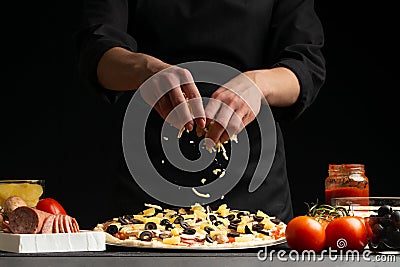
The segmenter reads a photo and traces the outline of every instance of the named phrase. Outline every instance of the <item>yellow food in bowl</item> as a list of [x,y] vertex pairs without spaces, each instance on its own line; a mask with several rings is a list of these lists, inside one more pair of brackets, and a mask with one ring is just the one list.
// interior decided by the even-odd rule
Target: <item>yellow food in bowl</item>
[[0,183],[0,206],[3,206],[6,199],[11,196],[18,196],[22,198],[26,202],[29,207],[35,207],[43,193],[43,189],[42,185],[25,182],[21,183],[16,183],[10,182],[8,183]]

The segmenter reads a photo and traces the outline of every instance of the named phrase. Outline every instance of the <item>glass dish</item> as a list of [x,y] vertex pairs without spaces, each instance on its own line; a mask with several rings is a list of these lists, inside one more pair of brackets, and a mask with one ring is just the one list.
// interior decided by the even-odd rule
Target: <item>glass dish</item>
[[[350,212],[351,215],[363,217],[367,223],[368,239],[368,249],[379,252],[384,251],[400,251],[400,197],[343,197],[341,198],[333,198],[331,202],[331,206],[339,206],[347,208]],[[365,205],[362,203],[369,203],[369,205]]]
[[11,196],[18,196],[22,198],[26,202],[28,206],[35,207],[39,199],[44,197],[44,193],[45,181],[43,180],[25,180],[19,179],[17,180],[0,180],[0,207],[3,206],[6,199]]

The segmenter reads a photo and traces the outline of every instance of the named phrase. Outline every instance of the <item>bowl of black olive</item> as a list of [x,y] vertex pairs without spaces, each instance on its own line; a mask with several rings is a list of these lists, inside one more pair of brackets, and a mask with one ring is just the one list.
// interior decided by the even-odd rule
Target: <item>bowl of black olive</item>
[[339,206],[346,209],[350,214],[364,218],[367,223],[368,249],[378,252],[381,251],[400,251],[400,197],[341,197],[332,199],[332,206]]
[[376,214],[371,214],[367,219],[370,229],[370,236],[368,245],[370,250],[380,251],[385,250],[395,250],[400,251],[400,206],[394,206],[386,204],[379,207]]

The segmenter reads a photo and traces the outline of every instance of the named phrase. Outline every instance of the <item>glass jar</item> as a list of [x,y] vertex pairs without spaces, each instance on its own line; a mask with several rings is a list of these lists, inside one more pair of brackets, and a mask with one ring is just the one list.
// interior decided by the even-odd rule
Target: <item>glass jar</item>
[[[326,204],[331,205],[331,199],[341,197],[369,197],[369,181],[365,174],[365,168],[364,164],[329,164],[328,174],[329,174],[325,181],[325,200]],[[366,203],[359,203],[362,205],[368,205],[368,198],[365,198]]]

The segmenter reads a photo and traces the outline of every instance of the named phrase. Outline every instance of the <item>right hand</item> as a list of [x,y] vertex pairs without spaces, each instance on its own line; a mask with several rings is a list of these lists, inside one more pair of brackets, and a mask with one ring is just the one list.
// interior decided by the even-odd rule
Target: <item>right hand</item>
[[190,72],[186,69],[162,63],[160,70],[144,82],[139,89],[144,100],[156,110],[163,119],[178,129],[185,127],[185,130],[192,131],[194,127],[194,121],[200,129],[205,127],[205,113],[200,93],[194,82],[193,78]]

